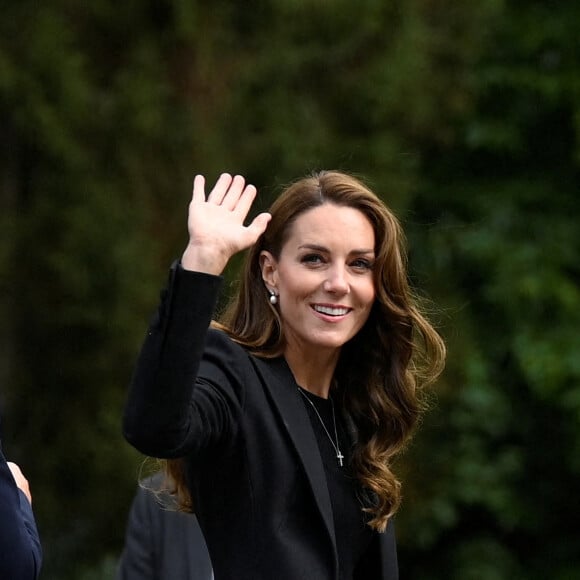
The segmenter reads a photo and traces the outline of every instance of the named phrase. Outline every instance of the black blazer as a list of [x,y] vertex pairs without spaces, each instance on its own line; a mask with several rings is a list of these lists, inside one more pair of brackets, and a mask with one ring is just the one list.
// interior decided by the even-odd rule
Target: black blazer
[[32,580],[37,578],[40,571],[42,553],[37,529],[31,505],[22,491],[18,489],[2,452],[0,443],[0,579],[5,580]]
[[[145,454],[160,457],[187,457],[187,474],[196,513],[207,542],[216,580],[338,580],[338,561],[332,510],[325,474],[315,435],[292,374],[283,358],[261,359],[253,356],[221,332],[207,329],[213,312],[221,278],[182,270],[179,266],[174,266],[157,315],[150,327],[136,366],[124,415],[124,433],[128,441]],[[376,534],[365,560],[364,580],[396,580],[398,575],[394,530],[391,522],[384,534]]]
[[208,552],[195,515],[177,511],[172,499],[165,494],[156,494],[150,490],[158,489],[161,479],[158,475],[145,481],[145,486],[138,488],[130,509],[126,531],[124,548],[120,558],[116,580],[212,580],[213,576]]

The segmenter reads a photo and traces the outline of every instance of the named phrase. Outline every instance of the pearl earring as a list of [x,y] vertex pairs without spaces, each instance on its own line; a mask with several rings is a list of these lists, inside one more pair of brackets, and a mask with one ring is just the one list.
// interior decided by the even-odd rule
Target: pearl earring
[[270,294],[269,300],[272,305],[276,305],[278,301],[278,297],[274,291],[273,290],[269,290]]

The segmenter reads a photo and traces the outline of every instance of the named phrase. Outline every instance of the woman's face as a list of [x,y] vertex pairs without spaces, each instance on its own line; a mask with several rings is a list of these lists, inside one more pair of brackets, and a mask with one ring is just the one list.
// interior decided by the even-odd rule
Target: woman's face
[[375,237],[373,227],[365,215],[357,209],[327,203],[301,214],[291,227],[289,238],[282,248],[278,261],[268,252],[262,252],[261,261],[263,278],[268,288],[276,292],[287,347],[299,352],[311,354],[313,349],[336,350],[357,334],[368,318],[375,296],[373,273]]

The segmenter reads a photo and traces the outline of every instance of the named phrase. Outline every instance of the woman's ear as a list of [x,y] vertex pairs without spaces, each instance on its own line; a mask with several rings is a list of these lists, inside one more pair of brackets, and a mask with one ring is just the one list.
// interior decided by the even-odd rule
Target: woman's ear
[[263,280],[269,290],[275,290],[277,283],[277,262],[271,253],[265,250],[260,253],[259,261],[260,259],[260,266]]

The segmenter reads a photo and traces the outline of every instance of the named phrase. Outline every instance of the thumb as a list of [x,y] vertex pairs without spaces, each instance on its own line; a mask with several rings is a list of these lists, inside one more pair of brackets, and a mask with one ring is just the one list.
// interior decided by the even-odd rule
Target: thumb
[[262,213],[257,216],[254,219],[248,227],[249,231],[256,240],[260,235],[264,233],[272,217],[270,213]]

